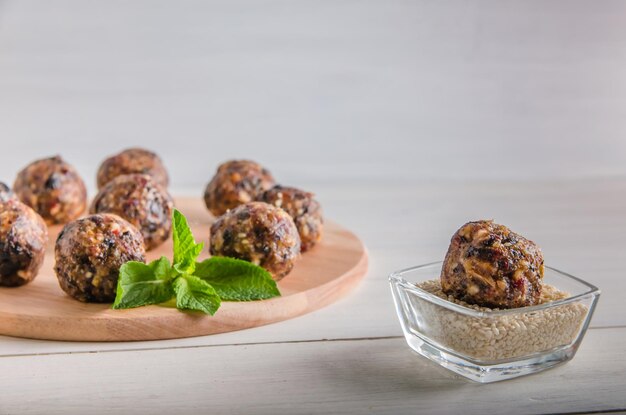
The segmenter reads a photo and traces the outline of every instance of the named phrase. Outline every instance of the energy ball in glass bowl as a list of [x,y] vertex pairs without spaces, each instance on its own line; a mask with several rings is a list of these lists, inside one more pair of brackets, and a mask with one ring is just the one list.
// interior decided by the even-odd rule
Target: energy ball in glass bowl
[[35,278],[43,262],[48,238],[48,231],[44,221],[34,210],[15,199],[0,202],[0,286],[8,286],[12,287],[26,284]]
[[300,253],[300,240],[297,229],[292,219],[284,210],[262,202],[251,202],[234,208],[218,218],[211,227],[210,244],[210,255],[232,257],[248,261],[265,268],[273,277],[277,281],[286,276],[292,269]]
[[258,200],[275,206],[283,209],[292,217],[298,230],[301,241],[301,250],[304,252],[312,248],[315,244],[321,240],[323,229],[323,219],[321,206],[314,198],[314,194],[296,188],[277,185],[259,195]]
[[16,199],[15,195],[5,183],[1,182],[0,183],[0,202],[4,202],[12,199]]
[[275,181],[271,173],[256,162],[245,160],[233,160],[224,163],[219,166],[215,175],[206,187],[204,195],[204,200],[207,207],[215,216],[221,215],[230,209],[232,209],[242,204],[254,201],[260,193],[274,186]]
[[132,225],[117,215],[107,214],[94,214],[67,224],[58,236],[55,247],[55,272],[61,288],[70,296],[80,301],[87,302],[112,302],[115,298],[120,266],[129,261],[145,262],[145,250],[141,233]]
[[154,181],[150,176],[141,174],[130,174],[116,177],[102,188],[94,199],[90,209],[91,213],[110,213],[118,215],[138,228],[143,236],[146,249],[151,250],[166,241],[170,234],[172,225],[173,200],[165,188]]
[[87,203],[87,196],[85,184],[76,170],[59,156],[38,160],[30,164],[19,172],[13,186],[13,191],[21,201],[35,210],[49,224],[57,224],[66,223],[77,218],[85,211]]
[[106,159],[100,166],[97,175],[97,185],[99,190],[113,179],[119,176],[129,174],[146,174],[152,177],[154,181],[167,188],[169,182],[169,177],[166,169],[162,161],[158,155],[151,151],[139,148],[132,148],[123,151]]
[[529,306],[537,304],[541,294],[544,271],[544,262],[540,248],[533,242],[513,232],[505,226],[496,224],[491,221],[482,220],[465,224],[453,235],[442,269],[441,278],[442,289],[445,293],[468,303],[491,308],[513,308]]

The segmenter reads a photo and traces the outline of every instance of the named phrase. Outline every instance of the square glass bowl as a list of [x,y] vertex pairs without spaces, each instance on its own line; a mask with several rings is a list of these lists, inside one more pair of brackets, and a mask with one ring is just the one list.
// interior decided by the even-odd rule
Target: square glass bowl
[[514,309],[480,311],[454,303],[417,287],[416,283],[440,278],[442,262],[436,262],[391,273],[389,279],[397,313],[407,342],[413,350],[434,362],[460,375],[477,382],[486,383],[509,379],[545,370],[567,361],[573,358],[588,327],[600,294],[599,289],[584,281],[550,267],[545,267],[544,282],[570,294],[568,297],[539,305]]

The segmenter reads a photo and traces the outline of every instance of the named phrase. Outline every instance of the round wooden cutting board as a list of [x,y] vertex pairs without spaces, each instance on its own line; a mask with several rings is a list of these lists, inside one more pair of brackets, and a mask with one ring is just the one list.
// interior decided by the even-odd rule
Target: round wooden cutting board
[[[182,312],[170,306],[149,306],[126,310],[112,310],[109,304],[88,304],[77,301],[66,295],[59,286],[53,270],[54,262],[54,242],[62,226],[50,227],[50,240],[44,263],[36,279],[29,284],[16,288],[0,287],[0,334],[28,338],[77,341],[125,341],[167,339],[198,336],[240,330],[293,318],[323,307],[346,295],[367,274],[368,258],[364,245],[353,233],[332,222],[326,222],[324,238],[316,247],[302,255],[291,273],[278,283],[282,296],[268,300],[248,302],[225,302],[214,316],[193,312]],[[201,199],[177,199],[176,205],[187,217],[197,241],[208,245],[209,228],[213,219],[204,206]],[[164,255],[171,259],[172,253],[171,237],[165,244],[148,253],[147,257],[149,261]],[[200,259],[209,257],[206,247]]]

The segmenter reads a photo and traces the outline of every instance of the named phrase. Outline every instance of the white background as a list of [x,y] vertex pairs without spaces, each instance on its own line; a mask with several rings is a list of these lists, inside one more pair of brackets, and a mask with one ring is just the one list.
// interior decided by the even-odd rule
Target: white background
[[219,162],[231,158],[253,158],[267,165],[282,183],[306,186],[321,182],[421,180],[506,180],[626,176],[626,2],[482,1],[209,1],[0,1],[0,179],[11,183],[17,171],[33,159],[59,153],[79,169],[93,189],[96,167],[105,156],[135,144],[159,151],[171,171],[174,192],[200,192]]

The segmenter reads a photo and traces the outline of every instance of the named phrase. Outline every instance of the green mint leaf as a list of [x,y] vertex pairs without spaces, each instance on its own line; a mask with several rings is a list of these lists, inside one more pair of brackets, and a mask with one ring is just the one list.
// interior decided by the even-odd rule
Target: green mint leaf
[[111,308],[118,309],[132,308],[152,304],[157,304],[170,300],[174,294],[170,279],[162,279],[157,277],[155,270],[161,273],[164,267],[162,259],[155,261],[149,265],[139,262],[133,261],[127,262],[121,266],[118,280],[116,298]]
[[165,280],[171,279],[172,275],[172,268],[169,260],[164,256],[163,256],[157,260],[155,260],[148,264],[154,275],[156,279]]
[[233,258],[223,257],[212,257],[202,262],[196,264],[194,275],[211,285],[222,299],[226,301],[248,301],[266,299],[281,295],[270,273],[263,268],[249,262]]
[[189,275],[181,275],[173,281],[173,288],[176,294],[176,305],[178,309],[183,309],[201,311],[205,313],[213,315],[219,308],[221,303],[220,297],[209,284],[197,277]]
[[180,274],[193,274],[196,259],[203,249],[204,243],[196,244],[190,228],[184,215],[176,209],[173,210],[173,248],[174,252],[173,259],[174,267]]

